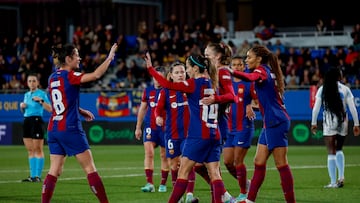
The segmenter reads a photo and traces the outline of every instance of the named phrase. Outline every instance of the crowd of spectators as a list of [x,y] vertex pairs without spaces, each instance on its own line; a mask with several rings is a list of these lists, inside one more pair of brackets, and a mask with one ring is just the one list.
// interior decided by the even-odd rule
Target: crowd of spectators
[[[183,61],[191,54],[201,54],[204,48],[208,42],[220,42],[226,34],[226,29],[222,27],[221,22],[211,23],[204,14],[192,24],[180,24],[174,14],[166,22],[156,22],[151,32],[145,21],[139,22],[137,35],[128,35],[117,33],[112,25],[98,25],[94,28],[87,26],[77,26],[71,40],[78,47],[81,57],[81,72],[91,72],[100,64],[114,41],[119,44],[116,59],[107,73],[102,79],[86,85],[82,88],[93,90],[110,90],[120,88],[142,88],[152,82],[147,72],[143,58],[145,51],[149,50],[154,60],[152,64],[166,66],[175,61]],[[326,47],[317,50],[306,48],[285,47],[279,39],[274,45],[263,39],[250,44],[246,39],[241,46],[236,46],[229,41],[235,55],[245,55],[247,50],[252,46],[258,43],[266,44],[272,51],[278,55],[286,81],[287,88],[305,88],[311,85],[321,85],[324,73],[332,66],[338,66],[342,68],[344,75],[344,82],[352,86],[358,86],[360,79],[360,39],[360,25],[355,25],[351,35],[354,40],[354,45],[349,47],[338,47],[334,49]],[[54,29],[48,27],[43,31],[29,27],[22,37],[17,37],[12,40],[11,36],[5,36],[0,40],[0,90],[14,92],[27,88],[26,76],[31,73],[37,73],[40,80],[40,88],[47,89],[47,77],[54,71],[55,67],[51,57],[51,47],[60,45],[67,42],[65,31],[59,25]]]

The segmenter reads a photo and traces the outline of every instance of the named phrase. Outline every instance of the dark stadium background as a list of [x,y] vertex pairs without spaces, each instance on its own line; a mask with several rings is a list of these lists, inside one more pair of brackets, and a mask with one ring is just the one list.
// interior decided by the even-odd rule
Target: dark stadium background
[[178,18],[181,24],[186,23],[192,24],[195,20],[200,18],[201,14],[205,14],[211,22],[215,23],[216,21],[221,20],[226,27],[228,23],[229,14],[234,14],[235,31],[252,30],[254,26],[258,23],[259,19],[264,19],[267,24],[274,23],[278,28],[289,27],[315,27],[317,19],[322,18],[326,24],[332,18],[336,19],[338,24],[348,26],[358,23],[357,8],[354,1],[345,0],[332,2],[303,0],[295,1],[288,1],[278,0],[274,1],[260,0],[0,0],[0,17],[1,21],[0,32],[0,38],[5,35],[15,36],[23,33],[26,28],[36,26],[41,29],[47,25],[61,25],[65,27],[73,22],[76,25],[87,25],[94,26],[99,23],[114,25],[117,30],[127,34],[136,34],[137,30],[137,23],[142,20],[146,20],[151,31],[156,19],[163,21],[168,19],[170,15],[174,13]]

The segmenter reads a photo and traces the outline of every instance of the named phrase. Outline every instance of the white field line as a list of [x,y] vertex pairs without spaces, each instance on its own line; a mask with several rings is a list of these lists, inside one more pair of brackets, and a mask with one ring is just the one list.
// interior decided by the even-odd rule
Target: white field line
[[[138,174],[133,173],[135,174],[128,174],[108,175],[101,175],[102,178],[122,178],[133,177],[144,176],[144,173]],[[125,167],[121,168],[98,168],[98,170],[101,174],[101,171],[114,171],[129,170],[133,170],[135,169],[140,170],[143,168],[141,167]],[[313,165],[309,166],[290,166],[292,170],[301,169],[327,168],[326,167],[328,166],[325,165]],[[0,170],[0,174],[5,173],[20,173],[30,172],[27,170]],[[85,175],[81,177],[61,178],[59,178],[58,181],[64,181],[79,180],[86,179]],[[21,183],[21,181],[19,180],[2,180],[1,179],[0,184],[15,183]],[[79,169],[64,169],[64,172],[69,171],[82,171],[82,170],[79,166]],[[346,164],[346,167],[359,167],[360,165],[360,164]],[[270,167],[266,169],[269,170],[276,170],[276,167]],[[253,168],[248,168],[248,171],[253,171]],[[153,175],[159,175],[158,173],[154,173]],[[221,172],[226,172],[226,169]],[[43,170],[46,171],[48,170]]]

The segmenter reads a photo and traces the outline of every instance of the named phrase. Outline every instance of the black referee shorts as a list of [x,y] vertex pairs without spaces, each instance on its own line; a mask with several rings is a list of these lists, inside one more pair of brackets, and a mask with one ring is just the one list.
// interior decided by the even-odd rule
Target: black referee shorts
[[44,139],[44,123],[42,117],[38,116],[29,116],[31,117],[26,117],[24,118],[23,131],[23,138],[43,139]]

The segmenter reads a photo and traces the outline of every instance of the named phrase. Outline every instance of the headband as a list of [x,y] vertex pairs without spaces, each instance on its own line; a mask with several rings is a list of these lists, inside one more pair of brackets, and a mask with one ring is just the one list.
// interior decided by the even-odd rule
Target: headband
[[196,61],[194,59],[191,55],[190,57],[189,57],[192,62],[196,65],[199,66],[199,67],[204,69],[205,67],[205,66],[200,64]]

